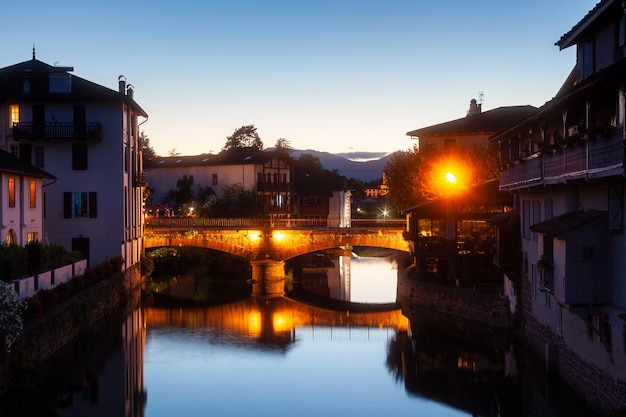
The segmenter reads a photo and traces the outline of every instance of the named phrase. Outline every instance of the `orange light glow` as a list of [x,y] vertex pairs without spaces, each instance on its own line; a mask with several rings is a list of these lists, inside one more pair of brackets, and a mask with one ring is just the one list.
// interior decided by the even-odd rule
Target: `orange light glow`
[[273,325],[273,330],[276,332],[281,332],[290,331],[294,326],[293,320],[291,315],[284,312],[275,312],[272,317]]
[[448,171],[445,175],[446,181],[450,183],[456,183],[457,181],[456,177],[453,173],[449,172]]
[[249,311],[247,322],[248,329],[248,334],[252,336],[257,336],[261,334],[261,328],[262,324],[261,319],[261,312],[257,310]]
[[432,168],[430,181],[433,188],[438,194],[445,195],[455,195],[462,191],[470,185],[472,175],[472,171],[470,167],[464,160],[449,155],[436,161],[432,161]]
[[275,241],[278,242],[284,241],[286,238],[286,234],[282,232],[276,231],[274,231],[272,236]]
[[253,242],[257,242],[261,240],[262,235],[261,231],[254,230],[250,230],[248,233],[248,238]]

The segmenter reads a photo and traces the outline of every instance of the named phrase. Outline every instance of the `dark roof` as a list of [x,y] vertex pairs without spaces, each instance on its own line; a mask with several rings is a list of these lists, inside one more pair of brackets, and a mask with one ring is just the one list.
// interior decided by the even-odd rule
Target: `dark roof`
[[438,124],[408,132],[408,136],[416,137],[429,135],[432,136],[441,136],[457,134],[492,134],[500,130],[510,126],[532,115],[537,112],[537,108],[528,105],[516,106],[501,107],[469,116],[451,121]]
[[49,173],[28,163],[25,161],[20,159],[5,151],[0,150],[0,172],[43,178],[56,179],[56,177]]
[[144,161],[144,169],[166,168],[211,166],[263,164],[278,155],[271,151],[259,151],[254,148],[243,148],[229,151],[224,151],[218,154],[205,154],[190,156],[181,156],[157,157],[148,161]]
[[602,0],[591,10],[568,32],[561,37],[555,44],[557,46],[562,50],[576,44],[581,35],[594,23],[599,16],[612,7],[614,7],[614,10],[621,6],[621,3],[615,0]]
[[[513,195],[499,190],[499,180],[493,179],[475,185],[464,192],[463,197],[456,205],[471,206],[494,205],[502,205],[513,206]],[[425,202],[416,205],[402,210],[403,214],[412,212],[423,218],[440,218],[445,216],[446,210],[446,206],[450,202],[444,197],[438,197],[438,198]],[[486,218],[494,217],[494,213],[486,215]],[[473,217],[471,213],[467,213],[467,218]],[[459,213],[461,219],[464,216]]]
[[541,233],[552,236],[557,237],[584,226],[600,221],[608,221],[608,212],[595,210],[580,210],[566,213],[536,224],[529,227],[532,231]]
[[[0,69],[0,99],[5,101],[18,100],[45,101],[49,100],[60,101],[92,101],[123,100],[143,117],[147,117],[146,113],[130,96],[97,84],[69,73],[73,71],[73,67],[60,67],[52,66],[36,59],[32,59]],[[71,78],[71,93],[49,93],[49,77],[50,73],[68,73]],[[26,77],[30,83],[30,93],[23,93],[23,87]]]

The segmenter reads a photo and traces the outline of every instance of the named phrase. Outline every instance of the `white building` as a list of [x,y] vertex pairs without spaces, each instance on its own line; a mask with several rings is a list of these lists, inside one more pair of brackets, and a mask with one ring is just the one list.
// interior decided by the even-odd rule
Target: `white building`
[[54,175],[57,180],[44,187],[44,231],[50,243],[59,244],[70,250],[80,250],[92,266],[115,256],[122,256],[126,268],[138,262],[143,251],[142,178],[141,144],[138,137],[140,118],[147,118],[146,112],[134,101],[132,88],[121,76],[118,80],[118,91],[101,86],[72,74],[74,68],[53,66],[35,59],[34,51],[31,60],[0,69],[0,148]]
[[491,142],[499,146],[501,163],[500,189],[516,195],[520,223],[522,264],[519,276],[508,277],[517,285],[517,306],[522,309],[526,342],[574,387],[598,407],[623,407],[626,402],[623,386],[626,382],[626,270],[624,217],[625,195],[625,136],[626,10],[621,1],[603,0],[556,43],[561,49],[576,47],[577,62],[559,92],[532,117],[492,137]]
[[54,176],[4,151],[0,151],[0,243],[8,245],[13,244],[22,246],[32,241],[42,240],[44,236],[43,229],[43,201],[42,186],[45,178],[48,182],[54,180]]
[[145,174],[148,185],[151,191],[150,204],[163,204],[164,197],[172,190],[176,190],[178,181],[185,179],[192,182],[194,190],[198,187],[209,187],[218,195],[222,194],[224,188],[239,185],[246,191],[256,191],[262,199],[264,206],[269,214],[276,218],[290,218],[293,214],[293,170],[286,159],[270,151],[262,152],[255,149],[242,148],[223,152],[217,155],[207,154],[190,156],[159,157],[145,163]]

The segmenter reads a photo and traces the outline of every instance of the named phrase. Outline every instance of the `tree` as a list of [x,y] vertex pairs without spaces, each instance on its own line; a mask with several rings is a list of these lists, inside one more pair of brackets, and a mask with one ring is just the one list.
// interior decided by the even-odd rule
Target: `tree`
[[151,146],[149,137],[145,133],[144,131],[140,131],[139,138],[142,150],[143,156],[143,161],[149,161],[158,158],[158,156],[155,151]]
[[176,210],[181,214],[188,214],[190,208],[197,209],[196,206],[200,206],[208,202],[216,194],[210,187],[202,186],[193,187],[194,184],[193,177],[189,176],[184,176],[177,181],[177,190],[170,190],[165,196],[162,203],[167,205],[171,204],[174,205]]
[[23,330],[23,323],[21,314],[25,304],[21,301],[12,284],[0,280],[0,342],[5,351],[9,352],[16,339],[20,336]]
[[222,150],[227,151],[235,149],[254,148],[259,151],[262,151],[264,147],[263,143],[260,138],[254,125],[246,125],[235,130],[232,135],[227,137],[227,141]]
[[290,143],[290,141],[284,138],[280,138],[276,141],[275,146],[275,152],[279,155],[289,156],[290,153],[293,149]]
[[179,153],[176,148],[172,148],[168,153],[169,156],[172,157],[178,156],[180,155],[180,151]]
[[398,152],[389,160],[384,170],[388,179],[390,194],[390,199],[393,205],[400,208],[407,208],[419,203],[439,197],[450,191],[450,185],[445,182],[445,172],[453,172],[459,181],[455,188],[468,188],[474,185],[487,180],[497,178],[498,174],[497,163],[497,157],[495,153],[481,146],[456,144],[441,149],[434,146],[419,148],[415,145],[411,150]]
[[205,204],[198,208],[197,213],[199,217],[214,218],[244,218],[261,217],[263,214],[263,206],[259,200],[256,192],[252,190],[245,190],[239,183],[235,185],[223,188],[221,197],[214,196]]

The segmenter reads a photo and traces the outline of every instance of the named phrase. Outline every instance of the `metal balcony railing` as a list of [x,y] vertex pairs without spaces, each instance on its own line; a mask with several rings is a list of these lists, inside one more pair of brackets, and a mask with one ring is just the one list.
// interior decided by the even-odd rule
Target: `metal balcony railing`
[[624,173],[624,140],[621,135],[621,129],[615,129],[610,135],[587,140],[580,140],[565,147],[555,147],[526,158],[520,158],[503,166],[500,176],[500,189],[513,189],[535,185],[555,184],[574,179],[587,178],[598,178],[616,175]]
[[53,139],[67,139],[90,140],[101,141],[101,132],[102,128],[100,122],[79,123],[69,122],[31,123],[33,122],[19,122],[13,124],[13,136],[14,140],[30,139],[30,140]]

